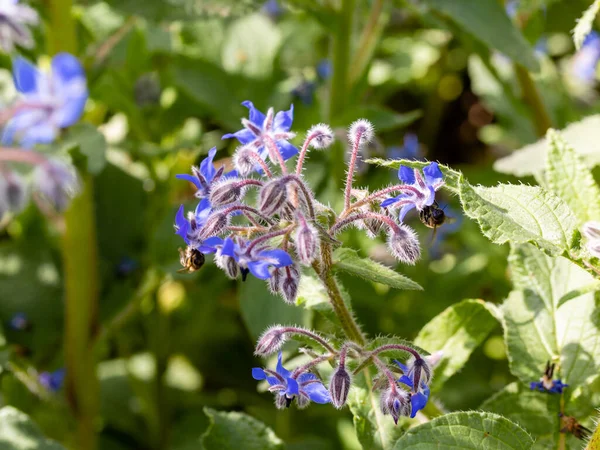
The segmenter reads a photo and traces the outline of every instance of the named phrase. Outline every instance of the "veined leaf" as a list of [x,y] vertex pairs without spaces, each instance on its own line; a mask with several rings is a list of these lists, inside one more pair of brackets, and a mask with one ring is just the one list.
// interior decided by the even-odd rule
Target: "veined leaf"
[[521,245],[513,248],[509,261],[516,290],[512,291],[502,307],[509,362],[512,372],[525,383],[539,379],[548,360],[559,363],[559,376],[574,388],[599,372],[596,361],[600,360],[600,347],[598,343],[598,329],[594,317],[596,307],[593,293],[587,293],[573,299],[559,307],[560,300],[567,294],[591,283],[593,279],[591,275],[563,257],[550,257],[530,245]]
[[433,9],[449,17],[470,33],[488,46],[497,50],[516,62],[521,64],[530,70],[536,72],[539,68],[539,64],[531,47],[517,28],[513,24],[500,3],[495,0],[425,0],[427,4]]
[[415,344],[432,352],[441,350],[443,354],[442,358],[435,368],[435,375],[432,386],[434,390],[440,389],[444,382],[462,368],[469,358],[474,349],[479,345],[498,324],[492,305],[480,300],[465,300],[448,308],[441,313],[424,326],[415,340]]
[[493,243],[502,244],[507,242],[518,243],[532,242],[552,254],[560,254],[571,247],[577,224],[576,219],[565,202],[558,197],[536,186],[501,184],[494,187],[473,186],[464,181],[461,185],[460,199],[466,215],[478,221],[482,231]]
[[563,139],[559,132],[550,129],[546,135],[549,146],[546,162],[546,170],[545,177],[548,188],[565,201],[579,220],[579,226],[590,220],[600,220],[600,191],[591,172],[571,146]]
[[303,273],[300,280],[296,305],[301,306],[309,310],[316,311],[334,324],[340,326],[339,318],[334,313],[327,294],[326,290],[321,281],[317,279],[315,275],[311,274]]
[[591,32],[593,25],[594,20],[600,9],[600,0],[595,0],[590,6],[584,13],[580,19],[578,19],[577,24],[573,31],[573,38],[576,49],[580,50],[587,35]]
[[355,250],[347,248],[339,248],[333,253],[334,267],[338,269],[360,277],[367,280],[381,283],[396,289],[420,290],[424,289],[419,284],[400,274],[388,267],[378,263],[368,258],[360,258]]
[[0,447],[4,450],[66,450],[63,446],[56,442],[44,437],[38,427],[27,415],[11,406],[5,406],[0,411]]
[[530,435],[518,425],[499,415],[483,412],[476,412],[472,411],[451,413],[437,418],[429,422],[411,429],[397,442],[394,448],[398,450],[426,449],[435,448],[454,448],[480,450],[490,449],[499,450],[529,450],[534,442]]
[[536,445],[542,443],[539,441],[554,441],[554,433],[558,429],[560,396],[542,395],[536,391],[531,391],[528,386],[520,382],[513,382],[481,404],[481,409],[499,414],[517,423],[536,437]]
[[242,443],[244,449],[253,450],[284,450],[284,443],[277,437],[273,431],[261,422],[244,413],[234,412],[222,412],[214,410],[210,408],[205,408],[204,412],[208,416],[211,423],[202,438],[202,448],[205,450],[235,450],[239,449]]
[[[600,115],[592,115],[578,122],[574,122],[560,132],[563,137],[585,161],[590,166],[600,164]],[[499,172],[512,174],[518,176],[537,175],[543,171],[547,144],[546,138],[543,138],[538,141],[513,152],[512,154],[496,161],[493,168]]]
[[[386,160],[378,158],[373,158],[365,161],[368,163],[390,168],[398,170],[401,165],[413,168],[422,169],[431,163],[427,161],[419,161],[404,159],[400,159]],[[458,194],[460,185],[463,181],[463,177],[462,173],[442,164],[438,164],[444,177],[445,187]]]

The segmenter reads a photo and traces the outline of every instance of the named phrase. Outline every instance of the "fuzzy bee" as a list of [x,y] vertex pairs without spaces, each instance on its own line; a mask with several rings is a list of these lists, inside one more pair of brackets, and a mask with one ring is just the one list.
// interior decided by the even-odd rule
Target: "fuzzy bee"
[[446,215],[443,209],[439,207],[436,201],[432,205],[426,206],[419,212],[419,218],[422,223],[426,226],[433,229],[432,242],[434,241],[437,232],[437,228],[446,223],[452,223],[457,219],[455,219]]
[[579,423],[574,417],[565,415],[561,413],[559,414],[561,427],[560,432],[563,433],[569,433],[573,434],[576,438],[581,439],[585,439],[591,435],[592,431]]
[[183,273],[192,273],[198,270],[203,266],[205,262],[205,258],[203,253],[192,247],[188,246],[185,250],[179,247],[180,262],[183,267],[182,269],[178,270],[178,272]]

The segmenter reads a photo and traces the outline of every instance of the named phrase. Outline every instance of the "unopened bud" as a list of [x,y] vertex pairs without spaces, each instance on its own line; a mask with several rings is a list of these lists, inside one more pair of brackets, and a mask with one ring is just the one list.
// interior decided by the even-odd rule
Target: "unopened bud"
[[210,204],[214,207],[230,204],[241,200],[245,193],[243,182],[236,178],[226,178],[214,184],[211,188],[210,197]]
[[295,236],[296,252],[300,262],[304,265],[310,265],[315,258],[317,253],[317,245],[319,237],[317,230],[311,225],[304,220],[301,220]]
[[253,148],[246,146],[237,149],[233,156],[233,160],[234,166],[240,176],[244,177],[247,176],[255,170],[256,163],[255,159],[257,154]]
[[413,382],[413,391],[416,392],[419,390],[422,384],[428,385],[431,381],[432,373],[431,367],[428,361],[424,358],[416,358],[412,356],[406,363],[408,370],[407,375]]
[[310,146],[315,149],[324,149],[328,147],[333,143],[334,139],[334,134],[332,130],[328,125],[324,124],[317,124],[310,128],[307,133],[307,137],[311,139]]
[[274,294],[280,294],[280,287],[283,275],[284,268],[274,268],[271,272],[271,276],[267,281],[270,292]]
[[229,224],[229,216],[223,212],[217,211],[211,214],[206,221],[203,227],[199,231],[197,236],[201,239],[206,239],[210,237],[216,236],[223,232]]
[[279,179],[277,179],[269,182],[264,185],[260,192],[260,198],[259,200],[260,204],[259,208],[262,213],[268,216],[270,216],[278,212],[286,201],[287,197],[287,188],[285,182]]
[[383,413],[391,415],[396,425],[400,416],[410,416],[411,412],[411,406],[409,394],[402,389],[389,387],[383,391],[380,398],[380,406]]
[[73,168],[59,161],[49,161],[37,167],[34,172],[33,179],[33,186],[46,200],[50,202],[54,209],[61,212],[67,208],[72,197],[77,193],[79,185],[76,173]]
[[12,172],[6,177],[6,182],[4,188],[5,192],[1,195],[5,197],[6,205],[11,212],[19,212],[24,208],[27,203],[27,186],[23,178],[16,173]]
[[298,292],[298,288],[300,280],[300,274],[296,264],[295,264],[281,268],[283,271],[283,276],[281,277],[280,292],[286,302],[290,304],[294,304],[296,300]]
[[344,365],[340,365],[333,374],[330,381],[329,390],[333,406],[340,410],[345,405],[351,385],[351,377]]
[[237,262],[234,257],[227,255],[219,255],[215,258],[215,262],[218,267],[224,271],[227,276],[231,279],[236,279],[239,274],[239,266]]
[[391,235],[388,240],[388,247],[393,255],[402,262],[408,264],[415,264],[420,257],[420,249],[419,242],[413,230],[408,226],[403,224],[398,231],[394,232]]
[[294,219],[297,208],[295,208],[293,204],[289,201],[285,201],[282,206],[279,212],[280,217],[285,220],[288,221],[293,221]]
[[256,348],[254,353],[258,356],[267,356],[280,350],[286,339],[285,327],[277,325],[269,328],[263,333],[257,342]]
[[351,144],[355,145],[357,138],[359,141],[359,145],[363,145],[369,142],[373,139],[374,135],[374,128],[370,121],[364,119],[360,119],[352,123],[349,129],[348,134],[348,139]]

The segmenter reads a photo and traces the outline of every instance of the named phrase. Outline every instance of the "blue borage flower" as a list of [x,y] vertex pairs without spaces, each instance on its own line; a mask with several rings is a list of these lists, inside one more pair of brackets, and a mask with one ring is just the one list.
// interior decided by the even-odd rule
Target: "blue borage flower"
[[58,392],[62,388],[64,381],[66,371],[63,367],[52,372],[46,372],[48,371],[41,372],[38,376],[38,382],[44,387],[48,390],[52,392]]
[[559,379],[552,380],[555,368],[555,364],[548,361],[543,375],[538,382],[530,382],[530,390],[537,390],[541,392],[554,393],[562,394],[564,388],[568,387],[568,385],[564,383]]
[[23,331],[30,327],[30,323],[26,314],[22,312],[16,312],[11,318],[9,322],[9,326],[12,330],[19,331]]
[[412,169],[405,166],[400,166],[398,173],[398,178],[405,184],[412,188],[410,192],[404,192],[398,196],[386,199],[381,203],[381,207],[400,207],[399,219],[402,223],[405,216],[411,209],[416,208],[420,211],[434,203],[436,191],[444,184],[442,173],[437,163],[433,162],[423,168],[424,178],[419,169]]
[[237,132],[224,135],[222,139],[236,138],[243,145],[248,145],[254,148],[264,161],[269,155],[269,145],[273,142],[276,146],[285,161],[298,153],[298,149],[287,141],[296,135],[290,131],[293,120],[293,104],[288,111],[280,111],[276,115],[271,107],[266,115],[254,107],[252,101],[246,101],[241,104],[249,109],[249,119],[242,119],[243,129]]
[[244,282],[249,272],[257,278],[265,280],[271,278],[271,273],[269,269],[272,267],[279,268],[289,266],[293,264],[293,260],[289,254],[283,250],[279,249],[272,249],[263,245],[252,246],[252,243],[244,240],[238,237],[235,241],[230,238],[223,239],[219,237],[212,237],[204,241],[200,251],[204,253],[216,253],[217,258],[232,258],[239,268]]
[[600,35],[593,30],[585,39],[579,51],[574,56],[572,60],[570,69],[572,74],[579,80],[585,83],[592,83],[596,77],[596,68],[600,58]]
[[16,112],[5,128],[2,138],[3,144],[10,144],[17,140],[23,147],[29,148],[36,144],[47,144],[53,142],[58,135],[60,129],[68,127],[76,123],[82,115],[88,96],[85,73],[81,64],[75,57],[67,53],[59,53],[51,60],[51,71],[47,73],[40,72],[36,67],[21,57],[15,58],[13,65],[13,74],[17,91],[22,94],[22,98],[15,108]]
[[[405,365],[397,360],[393,360],[396,365],[403,371],[403,375],[396,381],[402,383],[411,389],[411,412],[410,417],[414,418],[417,412],[425,407],[430,395],[430,389],[428,385],[430,378],[430,369],[427,363],[424,359],[420,359],[424,362],[424,365],[415,365],[414,362],[410,362]],[[418,383],[419,388],[415,390],[415,383]]]
[[252,377],[256,380],[266,380],[269,384],[269,391],[275,394],[275,403],[278,409],[282,409],[290,406],[294,398],[298,397],[298,407],[306,407],[310,401],[321,404],[325,404],[331,402],[330,394],[317,376],[309,372],[305,372],[298,375],[294,375],[282,366],[282,353],[279,351],[277,365],[275,371],[269,369],[255,368],[252,369]]
[[192,167],[193,175],[187,174],[177,174],[175,178],[186,180],[194,184],[198,190],[195,194],[197,198],[204,198],[209,196],[212,186],[221,179],[229,178],[237,176],[237,172],[233,171],[224,174],[224,168],[222,165],[218,170],[214,165],[213,161],[217,151],[216,147],[213,147],[209,152],[207,157],[201,162],[200,167]]
[[37,25],[39,21],[39,17],[36,11],[28,5],[21,5],[18,0],[0,0],[0,46],[5,52],[9,53],[14,50],[15,44],[27,48],[33,47],[34,41],[31,33],[27,26],[32,25]]
[[184,214],[184,205],[181,205],[175,217],[175,233],[181,236],[187,245],[191,245],[197,238],[197,232],[206,222],[212,211],[212,207],[208,199],[204,198],[197,205],[195,212],[189,212],[187,219]]
[[393,146],[388,148],[387,153],[387,157],[394,159],[411,159],[416,160],[420,159],[420,147],[418,137],[415,133],[407,133],[404,135],[403,146]]

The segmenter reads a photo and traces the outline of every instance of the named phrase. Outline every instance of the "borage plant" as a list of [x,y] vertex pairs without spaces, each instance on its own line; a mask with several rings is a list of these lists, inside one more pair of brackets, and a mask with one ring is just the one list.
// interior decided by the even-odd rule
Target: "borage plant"
[[[317,276],[326,292],[340,330],[326,338],[315,331],[295,326],[274,325],[266,330],[258,341],[255,354],[263,357],[279,352],[276,369],[254,369],[252,375],[256,380],[266,380],[279,408],[289,407],[295,401],[301,409],[311,402],[332,403],[337,409],[345,406],[354,377],[361,376],[372,384],[370,368],[378,373],[375,387],[379,392],[381,413],[391,415],[396,424],[400,416],[414,417],[427,403],[433,371],[432,363],[439,359],[404,341],[383,343],[367,338],[356,321],[333,273],[334,259],[348,250],[338,239],[340,232],[351,225],[362,229],[371,236],[385,234],[390,253],[403,263],[414,264],[420,257],[419,241],[413,229],[402,221],[412,207],[422,213],[434,205],[436,191],[444,185],[443,174],[436,163],[430,163],[421,170],[402,167],[398,175],[402,183],[371,192],[353,187],[354,174],[362,148],[374,139],[374,129],[370,122],[363,119],[355,121],[348,129],[349,155],[343,210],[338,213],[319,202],[303,175],[304,164],[310,149],[325,149],[333,143],[334,133],[328,125],[318,124],[309,129],[300,151],[288,142],[296,135],[290,131],[294,108],[276,114],[272,108],[264,115],[250,102],[243,102],[250,110],[249,119],[242,119],[243,129],[223,138],[235,138],[242,144],[234,154],[235,171],[226,173],[212,164],[217,149],[212,149],[199,168],[192,168],[193,175],[177,175],[194,183],[199,202],[194,212],[184,215],[184,206],[180,207],[175,222],[176,230],[188,247],[181,251],[183,268],[194,272],[203,263],[205,254],[214,253],[216,264],[231,278],[246,278],[249,274],[266,281],[268,288],[288,303],[295,303],[303,276]],[[299,338],[311,349],[303,349],[311,359],[290,371],[283,367],[281,349],[285,340]],[[326,388],[316,369],[324,362],[336,367]],[[294,172],[288,169],[286,161],[298,154]],[[373,271],[392,271],[371,261]],[[387,361],[384,356],[396,356],[407,361]]]

